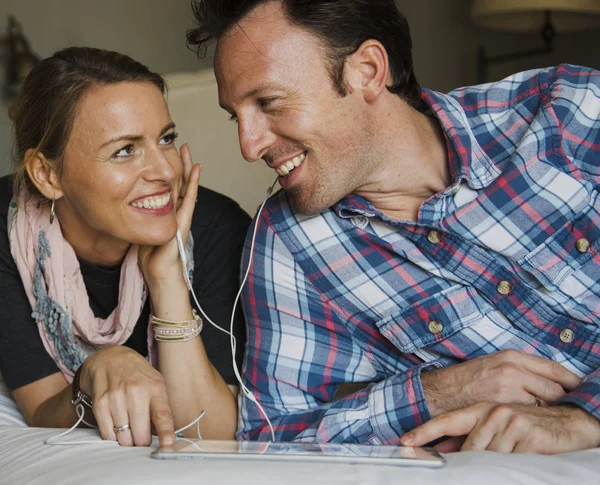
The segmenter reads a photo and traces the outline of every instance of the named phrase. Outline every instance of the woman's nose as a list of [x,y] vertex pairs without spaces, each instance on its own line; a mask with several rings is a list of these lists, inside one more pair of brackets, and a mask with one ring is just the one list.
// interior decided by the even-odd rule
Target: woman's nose
[[181,161],[178,156],[173,155],[169,156],[169,153],[159,148],[153,150],[147,155],[146,166],[147,166],[145,175],[148,180],[170,182],[176,177],[177,173],[176,167],[174,166],[175,158],[180,165]]

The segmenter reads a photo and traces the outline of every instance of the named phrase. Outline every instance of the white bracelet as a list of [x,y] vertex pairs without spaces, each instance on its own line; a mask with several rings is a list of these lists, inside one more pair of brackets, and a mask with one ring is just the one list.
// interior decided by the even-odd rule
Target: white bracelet
[[153,326],[155,340],[160,341],[167,341],[171,342],[176,341],[184,341],[192,339],[199,335],[203,327],[203,321],[193,309],[194,320],[175,321],[159,318],[153,315],[151,319]]

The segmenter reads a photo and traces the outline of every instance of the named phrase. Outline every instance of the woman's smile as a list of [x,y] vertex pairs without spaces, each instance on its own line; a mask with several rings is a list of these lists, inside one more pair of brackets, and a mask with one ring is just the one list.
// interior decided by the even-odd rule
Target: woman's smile
[[130,205],[135,209],[143,213],[146,213],[154,215],[165,215],[170,213],[174,207],[172,196],[170,191],[160,193],[142,197],[133,201]]

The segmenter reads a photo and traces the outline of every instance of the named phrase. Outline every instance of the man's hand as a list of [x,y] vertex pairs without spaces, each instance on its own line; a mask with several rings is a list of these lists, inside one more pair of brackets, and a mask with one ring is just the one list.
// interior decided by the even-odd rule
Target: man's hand
[[539,407],[519,405],[498,405],[494,403],[479,403],[468,408],[440,415],[399,438],[401,444],[407,446],[422,446],[443,436],[454,437],[436,446],[438,450],[444,452],[489,450],[503,453],[520,452],[531,452],[545,454],[551,454],[575,451],[600,446],[600,421],[580,408],[569,405],[545,406]]
[[431,416],[468,407],[479,402],[510,403],[530,405],[535,404],[538,399],[545,403],[552,403],[565,395],[565,391],[571,391],[579,385],[581,379],[556,362],[513,350],[506,350],[442,369],[422,373],[421,378],[427,404]]

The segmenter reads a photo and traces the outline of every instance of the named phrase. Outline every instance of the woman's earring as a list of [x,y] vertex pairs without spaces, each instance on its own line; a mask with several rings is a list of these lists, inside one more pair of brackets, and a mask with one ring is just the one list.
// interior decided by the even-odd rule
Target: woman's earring
[[55,216],[55,200],[53,199],[51,204],[50,213],[50,224],[52,224],[54,220]]

